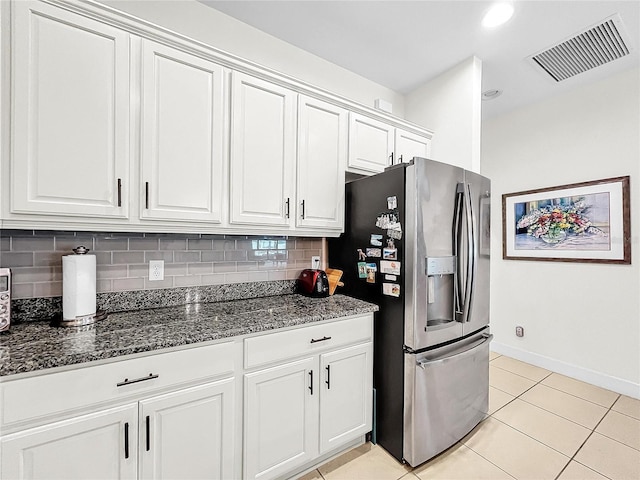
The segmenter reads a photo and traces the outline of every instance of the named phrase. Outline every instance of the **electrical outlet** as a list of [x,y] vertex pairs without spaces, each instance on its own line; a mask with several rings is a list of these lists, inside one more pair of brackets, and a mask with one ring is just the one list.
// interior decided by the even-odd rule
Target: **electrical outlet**
[[319,269],[320,267],[320,256],[312,256],[311,259],[311,268],[315,269]]
[[164,279],[164,260],[149,260],[149,281],[160,281]]
[[523,337],[524,335],[524,328],[521,326],[516,326],[515,332],[517,337]]

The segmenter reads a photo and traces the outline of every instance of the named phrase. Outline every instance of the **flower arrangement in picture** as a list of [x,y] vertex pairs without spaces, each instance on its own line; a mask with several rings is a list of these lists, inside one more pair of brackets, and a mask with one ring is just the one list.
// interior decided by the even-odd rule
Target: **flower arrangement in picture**
[[517,228],[527,228],[527,234],[540,239],[548,243],[558,243],[563,241],[569,233],[576,235],[582,235],[586,233],[601,235],[607,234],[599,228],[593,225],[591,221],[586,215],[586,211],[589,207],[583,199],[567,205],[548,205],[534,210],[522,216],[517,222]]

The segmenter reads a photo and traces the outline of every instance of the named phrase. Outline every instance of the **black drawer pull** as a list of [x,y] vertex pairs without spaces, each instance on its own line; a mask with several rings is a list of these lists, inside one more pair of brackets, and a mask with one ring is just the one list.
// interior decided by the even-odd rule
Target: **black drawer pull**
[[323,336],[325,337],[318,339],[311,339],[310,344],[311,342],[311,344],[320,342],[330,340],[332,337]]
[[309,370],[310,382],[308,389],[310,390],[310,395],[313,395],[313,370],[311,370],[310,372]]
[[159,374],[153,374],[151,373],[147,376],[132,380],[126,379],[122,382],[117,383],[117,387],[119,387],[132,384],[141,382],[154,379],[159,378]]

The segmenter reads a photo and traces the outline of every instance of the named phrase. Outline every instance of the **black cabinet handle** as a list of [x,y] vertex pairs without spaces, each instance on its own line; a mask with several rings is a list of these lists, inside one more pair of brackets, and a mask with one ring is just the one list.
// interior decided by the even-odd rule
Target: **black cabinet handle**
[[148,209],[149,209],[149,182],[145,182],[145,208]]
[[328,365],[326,366],[327,378],[325,382],[327,386],[327,389],[330,389],[330,365]]
[[333,337],[327,336],[322,337],[324,338],[316,339],[311,339],[310,343],[312,344],[315,343],[326,341],[331,339]]
[[285,216],[286,218],[290,218],[290,198],[287,198],[285,202]]
[[301,218],[304,219],[305,217],[305,200],[302,200],[301,205]]
[[128,385],[154,379],[159,378],[159,374],[153,374],[151,373],[147,376],[132,380],[126,379],[122,382],[117,383],[116,386],[119,387]]
[[399,158],[399,163],[403,163],[403,155],[400,155]]
[[390,165],[393,166],[394,164],[394,153],[392,152],[390,156]]
[[313,370],[311,370],[309,371],[310,381],[310,386],[308,387],[310,391],[310,395],[313,395]]
[[150,449],[150,417],[148,416],[146,416],[146,451],[149,451]]
[[120,207],[122,206],[122,183],[121,178],[118,178],[117,181],[117,206]]
[[129,424],[127,421],[124,426],[124,443],[125,455],[125,459],[129,459]]

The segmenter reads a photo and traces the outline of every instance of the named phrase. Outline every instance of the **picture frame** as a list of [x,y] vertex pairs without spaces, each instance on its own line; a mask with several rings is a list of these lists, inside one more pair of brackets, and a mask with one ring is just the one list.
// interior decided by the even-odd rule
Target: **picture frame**
[[502,195],[503,231],[503,258],[509,260],[521,260],[631,264],[630,203],[630,176],[612,178],[511,193]]

